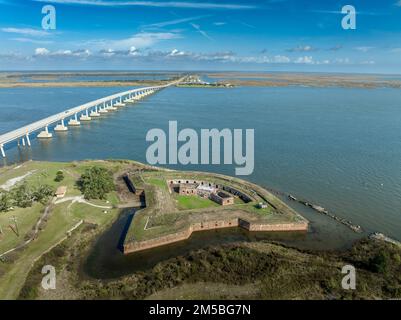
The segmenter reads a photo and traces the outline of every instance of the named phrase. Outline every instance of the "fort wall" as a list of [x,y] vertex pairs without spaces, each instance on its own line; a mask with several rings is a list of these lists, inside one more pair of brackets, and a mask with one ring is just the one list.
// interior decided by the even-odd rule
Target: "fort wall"
[[212,230],[233,227],[240,227],[250,231],[307,231],[308,227],[308,222],[302,221],[303,222],[293,223],[267,224],[250,222],[240,218],[233,218],[231,219],[213,220],[211,221],[194,223],[184,230],[178,232],[152,239],[139,241],[133,241],[125,243],[123,250],[125,254],[136,252],[161,246],[188,239],[191,236],[192,232],[208,230]]

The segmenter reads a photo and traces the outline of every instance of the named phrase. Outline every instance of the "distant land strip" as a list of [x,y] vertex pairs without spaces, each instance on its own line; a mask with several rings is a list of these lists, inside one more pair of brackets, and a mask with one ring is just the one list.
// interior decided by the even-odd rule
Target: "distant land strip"
[[[205,75],[221,85],[230,84],[234,86],[255,87],[287,87],[292,86],[315,87],[337,87],[360,88],[372,89],[377,88],[401,88],[401,76],[395,77],[381,75],[367,74],[348,74],[308,73],[278,73],[268,72],[264,73],[252,72],[213,72],[207,73],[201,72],[199,74],[201,78]],[[171,80],[171,77],[177,76],[177,74],[171,73],[163,73],[145,74],[148,76],[159,76],[163,75],[164,79],[124,79],[124,77],[135,75],[136,76],[146,75],[139,73],[104,73],[100,72],[82,73],[69,72],[67,73],[42,73],[38,74],[32,73],[0,74],[0,88],[34,88],[57,87],[99,87],[146,86],[161,85]],[[76,76],[93,76],[98,79],[84,80],[80,79],[75,81],[67,78]],[[110,80],[102,80],[102,77],[111,75],[118,76],[120,79]],[[61,75],[68,79],[60,79]]]
[[169,82],[169,80],[159,80],[155,81],[149,80],[144,81],[77,81],[55,82],[57,81],[49,82],[0,82],[0,88],[34,88],[57,87],[103,87],[138,86],[151,86],[162,85],[165,83]]

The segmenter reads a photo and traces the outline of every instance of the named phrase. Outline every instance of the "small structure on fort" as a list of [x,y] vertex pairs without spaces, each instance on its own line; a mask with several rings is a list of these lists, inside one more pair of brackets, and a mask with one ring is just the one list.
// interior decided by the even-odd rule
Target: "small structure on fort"
[[67,187],[65,186],[59,186],[56,191],[55,194],[56,197],[59,198],[63,198],[65,195],[67,191]]
[[197,195],[197,189],[198,185],[194,183],[187,183],[185,184],[181,184],[178,188],[178,193],[181,195]]
[[264,209],[268,207],[266,203],[262,202],[259,202],[257,206],[259,209]]
[[215,188],[211,186],[203,185],[199,185],[197,188],[197,192],[198,196],[199,196],[203,198],[210,198],[210,195],[216,191],[216,188]]
[[223,191],[218,191],[214,193],[213,192],[210,196],[210,199],[223,206],[228,205],[234,204],[234,197],[227,193]]
[[181,195],[191,195],[198,196],[204,198],[209,199],[223,206],[228,205],[234,204],[234,192],[231,192],[231,189],[227,189],[228,192],[224,191],[226,187],[203,181],[177,180],[170,180],[168,183],[171,192],[176,192]]

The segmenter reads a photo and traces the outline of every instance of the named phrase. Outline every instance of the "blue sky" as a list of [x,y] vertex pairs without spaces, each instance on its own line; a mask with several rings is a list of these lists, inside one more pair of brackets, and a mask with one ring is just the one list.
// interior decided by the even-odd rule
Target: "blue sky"
[[[373,1],[369,0],[323,1],[288,0],[243,1],[233,0],[174,0],[168,1],[94,0],[0,0],[0,70],[86,69],[135,70],[151,69],[190,70],[232,70],[341,72],[401,73],[401,0]],[[357,12],[355,30],[344,30],[341,25],[342,15],[341,8],[345,5],[353,5]],[[56,30],[42,30],[42,6],[52,4],[56,10]]]

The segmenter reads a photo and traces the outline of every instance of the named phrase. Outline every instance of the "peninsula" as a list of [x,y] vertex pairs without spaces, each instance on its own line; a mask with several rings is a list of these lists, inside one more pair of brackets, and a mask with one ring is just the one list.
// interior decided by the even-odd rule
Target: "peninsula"
[[[164,250],[164,244],[182,240],[195,231],[239,226],[248,230],[306,230],[309,222],[264,188],[246,181],[214,173],[173,171],[126,160],[97,160],[67,163],[30,161],[0,168],[0,197],[1,201],[0,228],[0,299],[7,299],[135,299],[152,298],[183,299],[211,298],[228,299],[305,299],[400,298],[399,283],[400,254],[399,247],[383,241],[364,240],[345,252],[308,252],[264,241],[240,242],[227,245],[211,246],[205,243],[205,247],[158,263],[154,266],[142,271],[135,270],[111,279],[93,278],[81,268],[90,261],[91,254],[100,255],[94,245],[103,234],[117,231],[116,239],[121,238],[124,254],[118,251],[117,242],[103,242],[99,249],[113,261],[112,268],[123,268],[120,263],[140,259],[155,246],[162,246],[158,250]],[[355,264],[358,268],[360,290],[355,291],[356,296],[341,289],[341,267],[346,263]],[[41,287],[42,275],[41,270],[44,265],[54,265],[57,270],[57,290],[45,290]],[[115,224],[121,224],[122,212],[136,207],[133,219],[129,220],[128,228],[114,229]],[[98,269],[104,267],[90,264]]]

